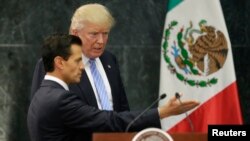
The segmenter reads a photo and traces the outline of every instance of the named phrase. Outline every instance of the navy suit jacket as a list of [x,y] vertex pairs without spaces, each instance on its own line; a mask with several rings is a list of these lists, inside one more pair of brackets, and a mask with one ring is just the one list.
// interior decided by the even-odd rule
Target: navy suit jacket
[[[96,132],[121,132],[125,130],[127,126],[133,119],[141,113],[139,112],[131,112],[125,111],[125,112],[103,111],[91,106],[84,102],[75,94],[69,91],[67,91],[60,85],[56,82],[49,80],[43,80],[41,86],[37,91],[32,99],[28,112],[27,120],[30,138],[31,138],[31,141],[91,141],[91,133]],[[157,109],[152,109],[147,111],[144,115],[131,126],[131,131],[139,131],[145,128],[152,127],[160,127],[160,122],[158,113]]]
[[[105,52],[99,57],[101,61],[110,84],[113,102],[113,107],[114,111],[120,112],[122,111],[126,111],[130,110],[127,98],[121,78],[120,73],[119,66],[116,59],[114,55],[107,51],[103,51]],[[91,106],[98,108],[96,99],[90,82],[85,71],[82,74],[81,80],[79,84],[69,85],[70,90],[77,94],[85,103]],[[33,76],[32,84],[31,89],[31,99],[38,88],[39,88],[42,81],[45,75],[44,67],[43,64],[42,59],[39,59],[39,60],[36,65]]]

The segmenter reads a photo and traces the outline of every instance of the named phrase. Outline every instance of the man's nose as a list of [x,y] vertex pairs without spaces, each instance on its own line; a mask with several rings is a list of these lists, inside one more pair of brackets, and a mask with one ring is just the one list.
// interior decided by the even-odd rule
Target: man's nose
[[104,43],[104,35],[103,34],[99,34],[97,38],[97,42],[100,43]]
[[80,69],[83,70],[84,68],[84,64],[82,63],[80,63]]

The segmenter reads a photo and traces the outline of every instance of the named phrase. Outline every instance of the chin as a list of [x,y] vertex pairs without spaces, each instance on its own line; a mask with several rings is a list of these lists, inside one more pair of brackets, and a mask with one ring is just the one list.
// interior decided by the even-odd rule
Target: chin
[[93,59],[100,57],[102,55],[100,54],[97,55],[97,54],[93,55],[91,56],[93,57],[89,57]]
[[75,83],[79,83],[80,81],[80,79],[79,79],[75,81]]
[[92,56],[94,57],[92,58],[97,58],[101,56],[103,53],[103,51],[100,52],[96,53],[95,52]]
[[81,82],[80,81],[80,79],[76,79],[78,80],[73,80],[71,83],[73,84]]

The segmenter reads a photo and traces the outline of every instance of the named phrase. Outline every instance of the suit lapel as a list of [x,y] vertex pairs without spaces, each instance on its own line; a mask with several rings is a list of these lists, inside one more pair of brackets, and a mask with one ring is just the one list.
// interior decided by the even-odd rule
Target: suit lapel
[[104,52],[104,53],[100,58],[102,64],[104,69],[109,82],[111,88],[111,92],[113,101],[113,107],[115,111],[117,109],[116,106],[118,103],[118,101],[117,100],[119,95],[118,94],[116,90],[115,92],[116,88],[115,83],[117,81],[113,79],[115,79],[115,75],[116,75],[113,70],[115,66],[115,63],[114,65],[113,60],[109,59],[111,58],[107,56],[106,52]]
[[82,92],[81,94],[82,94],[89,104],[90,105],[95,107],[98,108],[97,102],[95,96],[95,95],[90,82],[87,76],[86,71],[83,71],[83,72],[80,83],[78,85],[80,88]]
[[[100,58],[100,60],[102,64],[105,71],[107,77],[110,84],[111,89],[111,91],[113,86],[112,83],[112,73],[111,75],[112,67],[113,67],[112,64],[109,63],[112,61],[108,61],[108,60],[103,54]],[[112,93],[113,95],[113,92]]]

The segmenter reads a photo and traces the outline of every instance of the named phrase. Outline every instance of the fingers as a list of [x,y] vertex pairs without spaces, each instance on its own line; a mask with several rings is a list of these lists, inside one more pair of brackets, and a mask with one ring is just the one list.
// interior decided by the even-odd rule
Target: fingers
[[[175,96],[173,97],[163,106],[159,108],[160,117],[162,118],[166,118],[166,117],[174,115],[178,115],[186,112],[192,109],[193,109],[199,105],[199,102],[193,100],[181,101],[179,100],[181,99]],[[182,95],[183,94],[179,95],[182,96]]]
[[186,112],[198,106],[199,104],[199,102],[193,101],[187,101],[183,102],[180,106],[179,104],[182,113]]
[[199,102],[192,100],[188,100],[190,101],[183,101],[182,104],[183,105],[196,104],[200,105],[199,104]]

